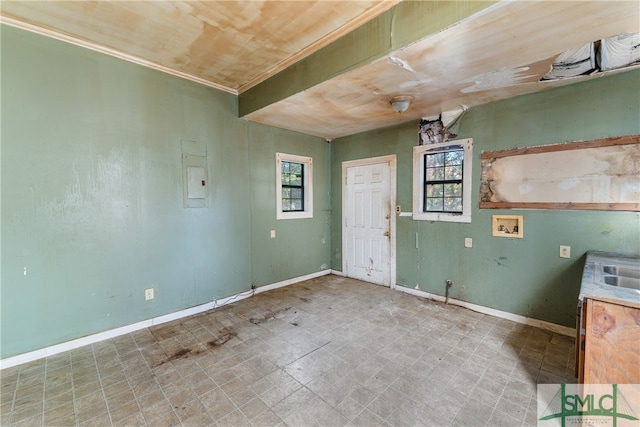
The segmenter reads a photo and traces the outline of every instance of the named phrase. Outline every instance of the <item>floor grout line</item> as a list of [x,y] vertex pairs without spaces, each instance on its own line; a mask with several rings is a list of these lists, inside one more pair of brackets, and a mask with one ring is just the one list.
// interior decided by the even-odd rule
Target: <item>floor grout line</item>
[[[113,425],[113,420],[111,415],[111,411],[108,404],[102,380],[102,375],[100,371],[98,363],[93,344],[91,344],[91,353],[92,351],[94,361],[96,365],[96,369],[101,392],[107,409],[107,414],[109,418],[109,422]],[[76,404],[75,391],[75,380],[72,374],[72,381],[74,381],[74,408]],[[71,359],[72,366],[73,368],[73,356]],[[77,421],[77,414],[76,419]],[[116,352],[117,355],[117,349]],[[119,355],[118,358],[119,361]]]

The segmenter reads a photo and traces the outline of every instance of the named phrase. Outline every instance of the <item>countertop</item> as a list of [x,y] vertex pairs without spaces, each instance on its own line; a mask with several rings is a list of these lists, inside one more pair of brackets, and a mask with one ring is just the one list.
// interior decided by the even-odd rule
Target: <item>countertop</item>
[[583,271],[579,297],[582,302],[585,298],[593,298],[611,301],[623,301],[631,303],[634,305],[640,305],[640,290],[604,284],[599,279],[599,269],[601,265],[627,265],[640,266],[640,256],[631,256],[599,251],[588,251]]

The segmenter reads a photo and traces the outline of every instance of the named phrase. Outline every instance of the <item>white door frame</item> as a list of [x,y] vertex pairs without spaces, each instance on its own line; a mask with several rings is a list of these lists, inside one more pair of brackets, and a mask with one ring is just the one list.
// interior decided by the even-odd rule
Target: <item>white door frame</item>
[[396,201],[396,155],[390,155],[342,162],[342,272],[348,278],[348,268],[345,254],[348,253],[348,245],[346,233],[347,205],[347,183],[346,185],[347,170],[352,167],[363,166],[385,163],[389,165],[390,174],[389,175],[389,192],[390,231],[389,264],[390,270],[389,274],[390,280],[390,288],[394,288],[396,284],[396,215],[395,211]]

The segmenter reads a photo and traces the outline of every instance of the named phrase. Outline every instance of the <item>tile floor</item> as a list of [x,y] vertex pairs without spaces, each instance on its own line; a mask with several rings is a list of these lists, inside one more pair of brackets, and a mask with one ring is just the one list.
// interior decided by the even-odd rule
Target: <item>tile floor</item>
[[10,426],[306,426],[515,426],[536,424],[536,383],[576,382],[573,374],[574,342],[572,338],[338,276],[326,276],[261,294],[205,313],[158,326],[1,371],[1,426]]

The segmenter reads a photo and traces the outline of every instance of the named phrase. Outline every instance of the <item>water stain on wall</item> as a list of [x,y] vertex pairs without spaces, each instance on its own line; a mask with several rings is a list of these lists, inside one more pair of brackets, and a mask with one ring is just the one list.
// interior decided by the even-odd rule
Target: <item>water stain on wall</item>
[[632,144],[570,149],[563,151],[538,152],[484,159],[482,165],[481,202],[533,203],[637,203],[640,198],[640,144]]

